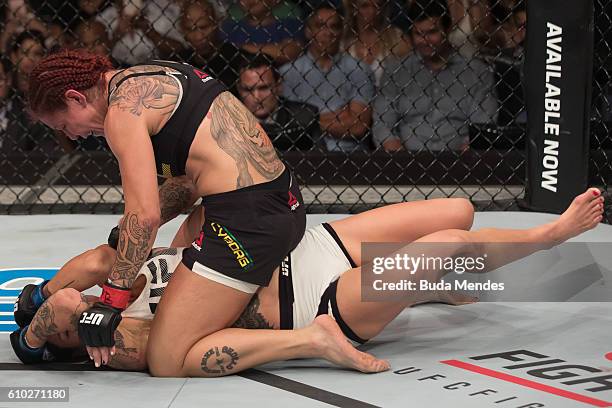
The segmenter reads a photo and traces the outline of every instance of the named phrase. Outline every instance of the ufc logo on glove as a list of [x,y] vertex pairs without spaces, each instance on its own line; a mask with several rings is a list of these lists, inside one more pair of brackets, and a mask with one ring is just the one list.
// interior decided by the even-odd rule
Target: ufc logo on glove
[[93,313],[83,312],[82,317],[79,323],[85,324],[89,324],[99,326],[104,316],[103,314]]

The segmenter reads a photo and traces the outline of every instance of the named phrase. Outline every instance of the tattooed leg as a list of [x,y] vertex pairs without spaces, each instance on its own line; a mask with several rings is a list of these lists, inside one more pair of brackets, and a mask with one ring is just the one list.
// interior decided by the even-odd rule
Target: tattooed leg
[[261,176],[268,181],[272,180],[279,176],[284,169],[284,165],[280,160],[270,140],[250,111],[236,98],[230,92],[224,92],[217,97],[211,106],[211,135],[221,149],[227,153],[235,161],[239,174],[237,180],[236,189],[254,184],[253,177],[249,169],[249,165]]
[[259,298],[256,293],[252,298],[250,302],[239,318],[231,327],[237,328],[254,329],[274,329],[273,325],[269,322],[268,322],[263,314],[259,312],[259,308],[260,304]]
[[82,312],[88,309],[91,305],[86,297],[75,289],[69,288],[60,290],[47,299],[39,309],[34,318],[29,326],[25,336],[28,344],[32,347],[37,348],[43,346],[47,341],[50,336],[60,333],[77,331],[78,320]]
[[305,328],[297,330],[254,330],[231,328],[222,330],[210,335],[196,343],[187,354],[182,372],[175,376],[204,377],[215,377],[233,374],[264,363],[301,358],[322,358],[340,366],[364,372],[381,372],[389,369],[389,365],[386,361],[380,360],[369,354],[358,351],[347,341],[337,324],[330,316],[323,315],[316,318],[313,324]]

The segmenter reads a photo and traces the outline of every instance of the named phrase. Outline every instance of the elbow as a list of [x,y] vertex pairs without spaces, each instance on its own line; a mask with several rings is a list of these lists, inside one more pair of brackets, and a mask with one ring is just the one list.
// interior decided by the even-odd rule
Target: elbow
[[157,230],[161,225],[161,213],[162,212],[159,211],[155,212],[147,212],[142,215],[142,224],[147,227],[151,230]]
[[121,222],[122,228],[131,228],[131,226],[136,226],[139,228],[144,228],[148,230],[153,231],[159,228],[161,224],[161,213],[160,208],[158,206],[151,208],[142,208],[139,210],[135,210],[127,211]]
[[73,288],[64,288],[59,290],[48,299],[53,305],[57,313],[62,315],[66,314],[70,315],[73,314],[78,307],[81,302],[81,293]]

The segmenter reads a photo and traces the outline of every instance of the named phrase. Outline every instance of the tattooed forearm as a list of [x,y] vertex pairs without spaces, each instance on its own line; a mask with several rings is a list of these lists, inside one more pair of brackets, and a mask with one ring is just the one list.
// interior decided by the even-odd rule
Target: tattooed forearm
[[232,348],[228,346],[222,346],[214,347],[208,350],[203,356],[201,363],[201,368],[203,372],[210,376],[220,376],[230,374],[238,364],[239,354]]
[[91,306],[87,301],[86,297],[80,292],[80,301],[71,314],[69,319],[70,329],[78,332],[78,322],[83,311],[87,310]]
[[[178,99],[180,92],[176,79],[169,75],[160,74],[154,75],[129,77],[116,88],[112,89],[109,101],[109,107],[114,106],[123,111],[127,111],[136,116],[140,116],[144,109],[154,109],[161,110],[163,114],[171,114]],[[148,66],[146,71],[142,69],[137,70],[132,68],[127,70],[120,74],[114,80],[114,84],[118,84],[121,79],[135,72],[168,72],[168,70],[154,66]]]
[[190,207],[196,201],[197,196],[187,183],[191,183],[192,182],[185,177],[174,177],[166,180],[159,189],[159,193],[161,212],[161,224],[163,224],[177,216]]
[[120,235],[117,250],[117,257],[109,277],[115,284],[127,288],[131,287],[140,268],[147,258],[150,250],[152,235],[153,237],[154,227],[144,222],[140,221],[137,214],[133,213],[128,213],[122,219],[120,223]]
[[46,342],[48,337],[59,332],[58,326],[55,321],[56,317],[53,302],[49,299],[40,307],[30,325],[29,331],[42,342]]
[[260,302],[258,296],[254,295],[252,299],[236,322],[231,326],[236,328],[257,329],[274,329],[273,325],[266,320],[263,314],[259,313]]
[[69,289],[67,290],[63,289],[54,294],[44,302],[35,315],[30,325],[30,334],[34,336],[39,342],[44,344],[50,336],[63,332],[72,331],[77,331],[78,325],[78,321],[82,312],[86,310],[91,306],[87,301],[86,297],[75,290]]
[[269,138],[262,129],[251,112],[229,92],[224,92],[215,99],[211,107],[211,134],[221,149],[231,156],[236,163],[238,170],[238,175],[236,188],[242,188],[253,184],[253,178],[249,170],[249,164],[262,176],[268,180],[272,180],[280,175],[284,168]]

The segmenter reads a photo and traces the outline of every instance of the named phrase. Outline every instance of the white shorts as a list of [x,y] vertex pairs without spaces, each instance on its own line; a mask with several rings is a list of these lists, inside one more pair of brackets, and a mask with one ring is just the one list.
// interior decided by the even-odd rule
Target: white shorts
[[349,339],[359,342],[366,342],[354,334],[342,320],[337,309],[335,294],[336,282],[343,273],[355,266],[339,238],[332,228],[326,223],[307,229],[304,236],[296,248],[290,253],[280,267],[279,279],[280,329],[301,328],[311,324],[316,316],[325,313],[335,318],[343,332]]

